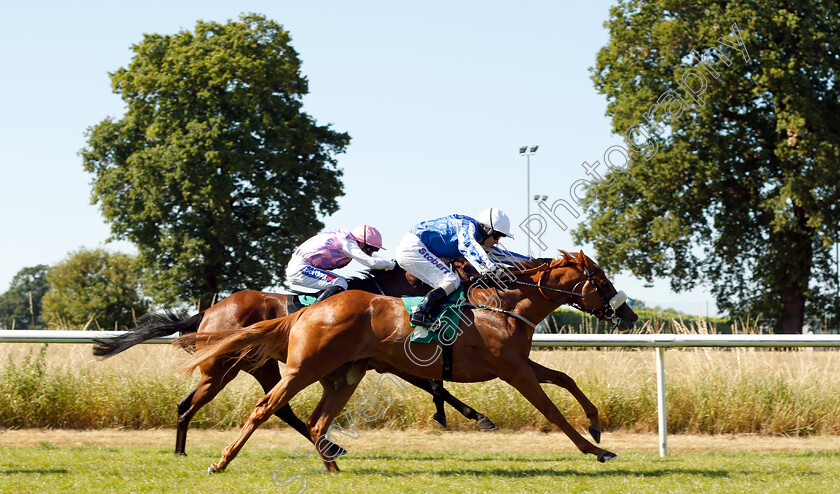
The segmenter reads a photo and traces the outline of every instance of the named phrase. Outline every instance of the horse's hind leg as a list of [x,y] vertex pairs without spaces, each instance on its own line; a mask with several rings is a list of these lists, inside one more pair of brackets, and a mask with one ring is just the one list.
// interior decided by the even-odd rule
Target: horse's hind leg
[[[340,446],[336,445],[329,440],[328,436],[330,425],[347,403],[364,376],[367,365],[367,359],[348,363],[331,372],[321,380],[323,391],[321,400],[309,419],[308,423],[313,436],[318,438],[315,443],[316,450],[324,463],[327,471],[337,473],[339,469],[335,461],[337,457],[345,453],[336,453],[330,445]],[[367,412],[367,408],[361,411],[356,410],[356,415],[363,418]],[[353,421],[353,414],[347,413],[349,420]],[[348,429],[355,429],[355,423],[351,423]]]
[[[209,472],[222,471],[235,457],[256,429],[278,410],[289,402],[291,398],[307,386],[315,382],[328,372],[331,364],[328,360],[320,362],[315,362],[307,369],[287,365],[286,373],[279,382],[270,392],[260,399],[241,430],[237,436],[223,451],[219,462],[211,465]],[[310,359],[311,362],[319,359]]]
[[191,420],[197,411],[216,396],[237,374],[239,369],[227,362],[211,361],[208,365],[201,369],[201,375],[200,380],[195,389],[178,404],[178,414],[175,451],[175,455],[186,456],[185,450],[187,433]]
[[[262,387],[264,392],[267,393],[273,389],[282,378],[277,361],[270,360],[261,366],[248,372],[255,377]],[[306,438],[306,439],[314,444],[313,439],[306,424],[298,418],[288,403],[274,413],[274,415],[281,419]],[[333,456],[339,456],[347,453],[340,446],[330,443],[329,450]]]
[[602,431],[597,408],[579,388],[574,380],[566,374],[543,366],[529,359],[528,361],[531,368],[534,372],[539,382],[544,383],[557,385],[569,391],[581,405],[587,417],[590,421],[589,432],[595,441],[599,444]]

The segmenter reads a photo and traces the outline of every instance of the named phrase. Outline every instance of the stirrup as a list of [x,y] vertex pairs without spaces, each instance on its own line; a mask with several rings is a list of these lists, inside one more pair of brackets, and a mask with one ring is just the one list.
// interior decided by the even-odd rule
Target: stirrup
[[437,330],[434,328],[436,320],[432,315],[427,312],[421,311],[416,311],[411,315],[410,322],[416,326],[423,327],[431,331]]
[[334,285],[327,288],[319,294],[315,302],[319,302],[331,296],[344,291],[343,287],[338,285]]

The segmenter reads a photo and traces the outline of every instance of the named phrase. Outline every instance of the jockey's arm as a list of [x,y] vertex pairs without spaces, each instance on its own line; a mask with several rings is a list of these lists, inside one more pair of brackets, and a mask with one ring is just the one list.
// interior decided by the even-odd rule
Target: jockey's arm
[[487,255],[479,243],[475,241],[476,229],[475,225],[471,221],[464,220],[456,225],[457,233],[458,249],[472,266],[482,275],[495,270],[497,266]]
[[510,251],[503,248],[498,245],[492,247],[488,253],[488,257],[495,262],[507,265],[511,265],[515,266],[531,259],[527,256]]
[[394,261],[373,256],[368,256],[359,246],[355,240],[349,240],[343,244],[342,249],[345,254],[371,269],[392,269],[396,266]]

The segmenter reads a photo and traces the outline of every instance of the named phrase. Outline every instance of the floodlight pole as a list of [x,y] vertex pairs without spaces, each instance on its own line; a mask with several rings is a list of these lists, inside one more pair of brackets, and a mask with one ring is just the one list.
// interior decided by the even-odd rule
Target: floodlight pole
[[[526,156],[526,221],[525,225],[529,227],[530,215],[530,203],[531,199],[530,188],[530,156],[534,154],[538,149],[538,145],[532,146],[520,146],[519,150],[520,154]],[[526,235],[528,238],[527,256],[531,257],[531,240],[530,235]]]
[[[540,203],[545,203],[548,197],[547,195],[535,194],[533,197],[534,201],[538,208],[537,212],[540,216],[544,224],[545,220],[542,219],[544,206],[540,208]],[[539,253],[541,256],[543,251],[541,247],[538,247]]]

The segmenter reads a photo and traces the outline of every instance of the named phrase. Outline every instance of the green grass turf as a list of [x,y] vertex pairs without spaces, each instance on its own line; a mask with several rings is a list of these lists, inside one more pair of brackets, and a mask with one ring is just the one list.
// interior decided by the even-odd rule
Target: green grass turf
[[[341,493],[464,492],[469,493],[498,492],[533,493],[582,492],[661,493],[669,492],[736,493],[835,493],[840,483],[840,451],[812,453],[693,453],[674,455],[664,459],[646,452],[625,451],[616,459],[606,464],[599,464],[594,457],[575,453],[556,454],[488,453],[459,450],[420,451],[378,450],[351,454],[338,461],[343,473],[335,475],[307,473],[305,467],[292,461],[293,450],[270,448],[246,448],[231,464],[226,472],[212,475],[205,473],[209,464],[219,459],[219,449],[206,447],[193,447],[188,457],[175,457],[169,448],[73,446],[54,446],[45,441],[30,447],[0,446],[0,493],[72,492],[76,493],[111,492],[209,493],[224,492],[297,492],[303,487],[302,478],[306,476],[306,493]],[[284,487],[271,483],[274,471],[277,482],[299,473],[297,479]],[[308,459],[314,470],[319,464],[311,455]]]

